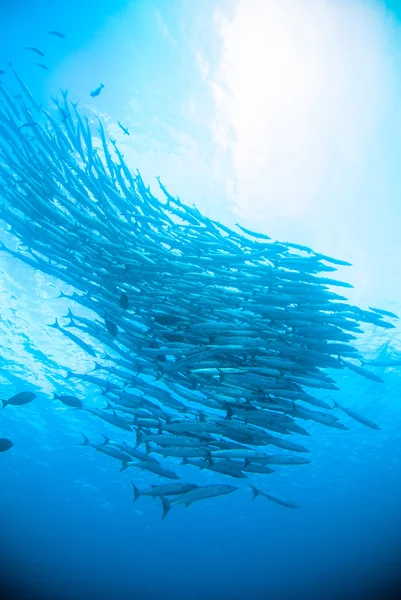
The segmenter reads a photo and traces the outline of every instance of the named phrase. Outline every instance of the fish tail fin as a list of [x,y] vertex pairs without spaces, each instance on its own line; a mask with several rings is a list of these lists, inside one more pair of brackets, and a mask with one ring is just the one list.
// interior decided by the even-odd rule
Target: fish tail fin
[[60,329],[59,322],[58,324],[58,320],[59,319],[55,318],[55,322],[52,324],[48,325],[48,326],[53,328]]
[[213,466],[215,464],[213,458],[210,456],[209,456],[205,459],[207,462],[207,463],[206,467],[201,467],[201,469],[205,468],[209,468]]
[[330,396],[329,395],[329,399],[332,400],[334,406],[332,407],[335,408],[339,408],[339,406],[337,402]]
[[59,394],[53,393],[53,400],[55,400],[59,399],[60,396],[58,395]]
[[128,462],[129,461],[125,460],[120,461],[122,462],[121,469],[120,467],[119,473],[120,473],[127,469],[129,465],[128,466]]
[[133,499],[133,503],[135,503],[141,494],[139,489],[138,488],[131,480],[131,484],[133,489],[134,496]]
[[188,459],[187,457],[183,457],[181,464],[182,465],[187,465],[188,463]]
[[231,418],[233,414],[233,411],[229,403],[225,401],[224,402],[224,409],[226,412],[226,418]]
[[246,457],[244,461],[244,465],[243,469],[244,468],[248,467],[251,463],[252,462],[248,459]]
[[260,496],[260,491],[256,487],[251,484],[250,485],[251,489],[252,488],[253,495],[253,499],[255,499],[259,494]]
[[104,437],[104,443],[103,441],[102,445],[108,445],[111,441],[109,437],[102,434],[103,439]]
[[2,409],[3,409],[7,406],[8,402],[4,400],[2,400],[0,401],[2,404]]
[[113,407],[107,399],[106,401],[106,405],[105,410],[113,410],[114,412],[114,408]]
[[103,367],[98,362],[94,361],[95,365],[93,369],[91,371],[101,370]]
[[166,497],[162,496],[160,496],[161,502],[162,502],[163,512],[162,519],[164,519],[167,515],[171,507],[171,503],[170,502]]
[[89,439],[88,438],[85,434],[81,432],[83,437],[84,438],[82,443],[79,445],[84,446],[90,445]]
[[152,449],[149,443],[150,442],[145,442],[145,451],[147,455],[152,452]]

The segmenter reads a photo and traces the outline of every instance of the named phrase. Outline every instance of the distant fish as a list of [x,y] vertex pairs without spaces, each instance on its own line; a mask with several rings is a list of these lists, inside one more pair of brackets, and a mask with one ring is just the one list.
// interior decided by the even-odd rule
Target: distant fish
[[119,126],[126,135],[130,135],[128,128],[124,127],[118,120],[118,124]]
[[30,122],[27,122],[17,127],[20,129],[27,127],[34,127],[38,125],[38,123],[34,121]]
[[2,69],[0,69],[0,75],[2,75],[6,73],[6,71]]
[[118,333],[118,328],[116,324],[112,321],[106,318],[105,320],[105,324],[107,329],[111,336],[116,337]]
[[300,508],[296,503],[285,498],[272,493],[267,489],[264,491],[259,489],[252,485],[251,486],[253,493],[253,500],[259,495],[266,497],[266,498],[283,506],[291,508]]
[[13,446],[13,442],[10,440],[6,438],[0,438],[0,452],[3,452],[8,450]]
[[7,405],[12,405],[17,406],[24,405],[31,402],[36,396],[36,394],[31,392],[20,392],[13,396],[7,400],[2,400],[3,406],[4,409]]
[[98,87],[94,90],[90,92],[90,95],[93,97],[95,97],[99,95],[101,91],[104,87],[105,86],[101,83],[99,87]]
[[64,38],[66,37],[65,34],[59,31],[53,30],[51,30],[47,32],[48,35],[52,35],[57,37],[65,39]]
[[127,294],[123,291],[121,294],[119,302],[122,309],[127,310],[129,306],[129,300]]
[[41,68],[45,70],[49,70],[48,69],[47,65],[46,65],[42,63],[36,62],[38,61],[34,61],[32,62]]
[[25,47],[25,51],[26,50],[34,52],[39,55],[43,57],[46,55],[39,49],[35,47]]
[[83,405],[82,401],[78,398],[74,396],[53,394],[54,395],[54,399],[60,400],[61,402],[67,406],[75,408],[81,408]]

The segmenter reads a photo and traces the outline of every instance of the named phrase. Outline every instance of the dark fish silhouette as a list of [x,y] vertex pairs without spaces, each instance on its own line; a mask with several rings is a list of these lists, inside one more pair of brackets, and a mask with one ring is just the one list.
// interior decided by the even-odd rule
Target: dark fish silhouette
[[6,438],[0,438],[0,452],[3,452],[8,450],[13,446],[13,442],[10,440]]
[[122,291],[119,302],[122,309],[127,310],[129,306],[129,300],[127,295],[124,291],[123,293]]
[[46,65],[42,63],[36,62],[38,61],[34,61],[32,62],[41,68],[45,70],[49,70],[48,69],[47,65]]
[[83,405],[82,401],[78,398],[74,396],[66,395],[59,395],[54,393],[54,399],[60,400],[61,402],[67,406],[75,408],[81,408]]
[[47,32],[48,35],[52,35],[56,37],[63,38],[63,39],[65,38],[65,34],[59,31],[53,30],[51,30]]
[[20,392],[13,396],[7,400],[2,400],[3,406],[4,409],[7,405],[21,406],[31,402],[36,396],[37,395],[31,392]]
[[105,324],[107,329],[111,336],[116,337],[118,333],[118,328],[116,324],[108,319],[105,319]]
[[26,50],[34,52],[39,55],[43,57],[46,55],[39,49],[35,47],[25,47],[25,51]]

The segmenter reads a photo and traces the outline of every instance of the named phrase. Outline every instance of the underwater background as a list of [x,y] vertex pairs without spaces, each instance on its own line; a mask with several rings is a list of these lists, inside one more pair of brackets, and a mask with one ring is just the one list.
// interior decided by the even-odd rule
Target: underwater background
[[[344,293],[352,305],[401,313],[401,219],[399,153],[401,145],[400,109],[401,5],[397,2],[362,2],[250,0],[79,1],[0,0],[0,52],[1,86],[14,91],[16,86],[7,64],[10,60],[39,103],[49,107],[62,88],[83,113],[101,118],[108,137],[116,140],[132,173],[138,168],[144,181],[159,198],[158,175],[171,194],[208,217],[233,228],[236,223],[280,241],[305,245],[320,253],[352,263],[352,267],[339,267],[338,278],[355,286]],[[233,480],[217,473],[188,471],[194,484],[219,483],[238,485],[236,493],[174,509],[163,520],[161,500],[142,497],[133,504],[131,480],[143,487],[156,482],[150,472],[130,470],[119,473],[118,462],[82,445],[82,432],[91,437],[116,434],[112,427],[53,400],[53,393],[73,393],[101,408],[103,400],[95,386],[67,379],[67,370],[88,373],[95,367],[91,357],[48,325],[64,316],[72,304],[59,293],[72,294],[73,287],[28,265],[6,252],[0,252],[0,354],[1,400],[28,388],[36,393],[35,401],[25,406],[10,406],[0,413],[0,437],[12,439],[13,448],[0,454],[0,579],[7,595],[23,598],[138,598],[189,599],[382,597],[396,583],[401,567],[401,411],[401,326],[386,330],[367,324],[355,345],[383,384],[348,370],[333,373],[340,389],[335,398],[381,427],[376,431],[341,414],[348,432],[307,421],[311,464],[283,469],[256,481],[295,501],[301,508],[292,511],[263,497],[253,500],[248,480]],[[26,46],[41,48],[48,70],[34,64]],[[15,241],[2,220],[1,241],[15,249]],[[65,38],[46,35],[49,30],[64,32]],[[94,98],[89,94],[102,83],[105,87]],[[118,121],[131,131],[125,135]],[[92,318],[83,308],[78,314]]]

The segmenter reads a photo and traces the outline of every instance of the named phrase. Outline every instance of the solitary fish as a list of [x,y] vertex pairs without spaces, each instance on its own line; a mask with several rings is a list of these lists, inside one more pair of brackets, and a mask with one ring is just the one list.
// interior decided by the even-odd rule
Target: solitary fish
[[127,310],[129,306],[129,302],[128,295],[123,291],[121,294],[119,302],[122,309]]
[[0,452],[3,452],[8,450],[13,446],[13,442],[10,440],[6,438],[0,438]]
[[108,331],[113,337],[116,337],[118,333],[118,328],[117,326],[114,322],[107,319],[105,319],[105,324]]
[[150,487],[140,490],[131,480],[131,484],[133,488],[134,496],[133,502],[137,502],[136,501],[141,495],[145,495],[153,497],[172,495],[177,495],[181,494],[186,493],[198,487],[196,484],[182,483],[171,483],[159,485],[151,485]]
[[130,135],[128,128],[124,127],[118,120],[118,124],[119,126],[126,135]]
[[36,396],[37,395],[31,392],[21,392],[6,400],[2,400],[3,406],[4,409],[7,405],[21,406],[31,402]]
[[60,400],[61,402],[67,406],[75,408],[81,408],[83,405],[82,401],[78,398],[74,396],[66,395],[59,395],[54,393],[54,399]]
[[47,32],[48,35],[52,35],[61,38],[65,39],[65,34],[62,33],[62,32],[54,30],[51,30]]
[[202,486],[198,487],[191,491],[182,495],[177,498],[170,501],[162,496],[161,497],[163,508],[163,519],[165,518],[172,506],[183,504],[187,507],[194,502],[205,499],[230,493],[236,490],[237,486],[214,484],[216,485]]
[[39,55],[43,57],[46,55],[39,49],[35,47],[25,47],[25,51],[26,50],[34,52]]
[[341,410],[346,414],[355,420],[364,425],[373,429],[380,430],[380,427],[376,424],[358,413],[352,409],[341,405],[332,398],[335,407]]
[[5,70],[1,69],[0,70],[0,75],[1,75],[5,74]]
[[266,489],[265,491],[259,489],[252,485],[251,486],[253,493],[253,499],[255,499],[259,494],[283,506],[291,508],[299,508],[299,506],[294,502],[280,496],[273,494]]
[[104,87],[105,86],[101,83],[99,87],[98,87],[94,90],[90,92],[90,95],[93,97],[95,97],[99,95],[101,91]]
[[45,70],[48,70],[48,66],[42,63],[36,62],[38,61],[33,61],[33,63]]

